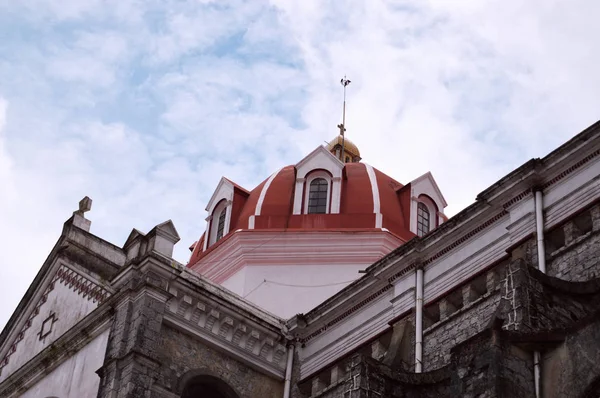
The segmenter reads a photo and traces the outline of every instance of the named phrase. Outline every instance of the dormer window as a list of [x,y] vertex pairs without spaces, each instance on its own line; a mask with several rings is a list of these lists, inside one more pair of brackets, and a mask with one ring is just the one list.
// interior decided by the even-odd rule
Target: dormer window
[[329,182],[323,178],[314,178],[310,183],[309,197],[308,208],[308,214],[323,214],[327,213],[328,195]]
[[430,213],[428,207],[423,203],[419,201],[417,209],[417,234],[420,238],[430,231]]
[[309,155],[296,165],[296,179],[294,192],[293,215],[308,214],[339,214],[340,210],[340,200],[342,173],[344,168],[342,160],[329,151],[325,147],[320,146]]

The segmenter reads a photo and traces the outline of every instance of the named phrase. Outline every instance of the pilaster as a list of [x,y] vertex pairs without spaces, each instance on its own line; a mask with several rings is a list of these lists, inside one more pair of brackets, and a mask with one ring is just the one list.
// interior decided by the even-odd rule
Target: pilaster
[[149,396],[159,366],[157,350],[160,346],[160,336],[164,312],[168,294],[149,284],[144,284],[137,288],[129,288],[115,307],[115,315],[108,342],[104,364],[98,372],[101,378],[98,398],[136,398]]

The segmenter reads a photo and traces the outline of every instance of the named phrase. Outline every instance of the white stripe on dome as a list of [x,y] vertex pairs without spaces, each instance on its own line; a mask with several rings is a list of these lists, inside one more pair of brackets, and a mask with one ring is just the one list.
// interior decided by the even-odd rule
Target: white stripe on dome
[[283,168],[281,168],[270,176],[267,181],[263,187],[255,208],[255,216],[259,216],[261,213],[263,203],[266,196],[266,194],[271,184],[274,179]]
[[380,198],[377,180],[373,167],[365,163],[362,163],[365,165],[369,179],[371,184],[373,200],[374,209],[373,210],[376,216],[375,228],[382,228],[382,215],[380,211]]

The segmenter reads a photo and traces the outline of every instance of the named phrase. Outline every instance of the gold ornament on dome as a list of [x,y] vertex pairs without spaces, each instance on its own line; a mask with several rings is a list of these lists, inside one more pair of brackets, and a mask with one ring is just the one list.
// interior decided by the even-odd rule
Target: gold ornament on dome
[[343,139],[342,135],[338,135],[338,136],[329,142],[327,146],[328,150],[334,152],[337,146],[342,147],[342,140],[344,140],[344,151],[352,156],[352,159],[356,158],[360,158],[360,152],[357,146],[351,141],[347,138]]

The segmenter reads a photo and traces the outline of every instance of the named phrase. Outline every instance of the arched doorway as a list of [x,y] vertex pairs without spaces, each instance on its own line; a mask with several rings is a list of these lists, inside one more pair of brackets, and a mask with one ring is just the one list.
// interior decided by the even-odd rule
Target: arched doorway
[[199,374],[196,372],[190,372],[183,377],[182,384],[181,398],[239,398],[235,392],[227,383],[215,376],[204,374]]

